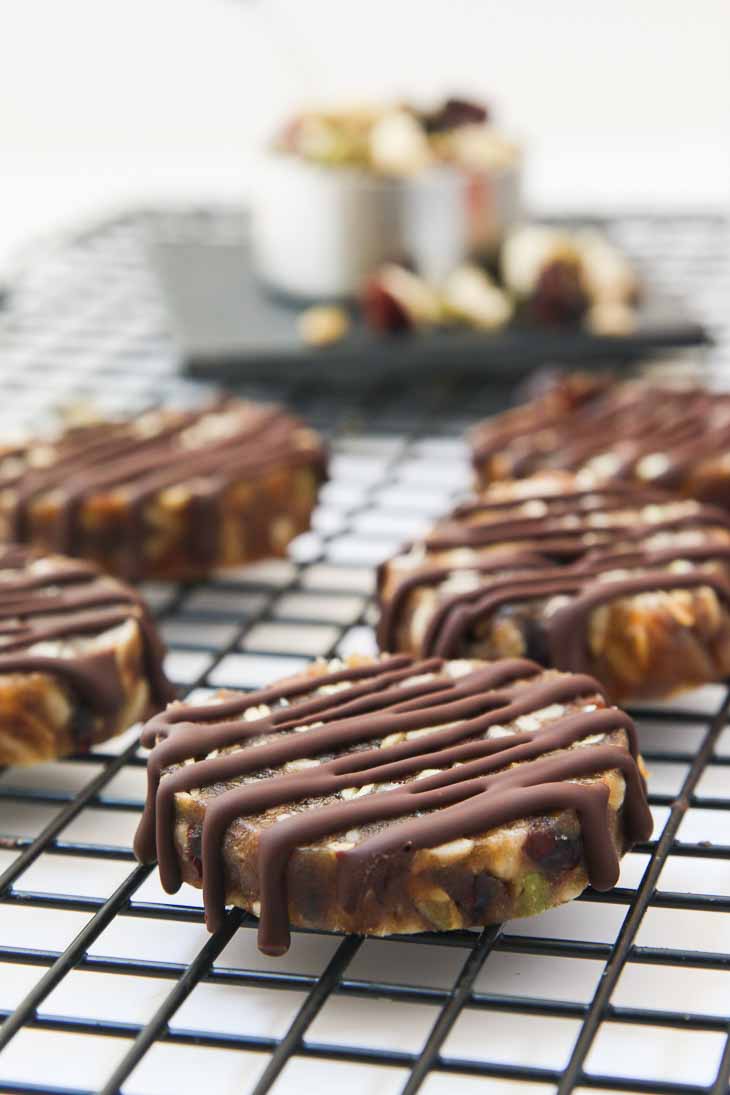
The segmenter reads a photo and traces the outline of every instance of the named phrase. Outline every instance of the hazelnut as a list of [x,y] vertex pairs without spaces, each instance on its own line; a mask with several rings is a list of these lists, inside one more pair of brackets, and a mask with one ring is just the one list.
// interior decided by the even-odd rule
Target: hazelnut
[[386,174],[401,176],[412,175],[426,167],[431,159],[431,152],[425,130],[414,115],[406,110],[395,110],[384,114],[373,126],[370,132],[369,142],[371,163],[374,168]]
[[349,329],[349,319],[347,314],[341,307],[320,305],[312,307],[301,313],[298,320],[298,329],[301,339],[308,345],[319,347],[328,346],[342,339],[347,333]]

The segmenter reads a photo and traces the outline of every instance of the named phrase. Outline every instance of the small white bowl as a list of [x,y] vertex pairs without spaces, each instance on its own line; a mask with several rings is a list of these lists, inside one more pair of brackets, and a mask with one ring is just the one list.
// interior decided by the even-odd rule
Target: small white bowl
[[256,273],[269,288],[301,300],[355,297],[368,275],[384,262],[408,260],[427,278],[438,283],[466,257],[495,247],[506,229],[520,220],[520,163],[485,173],[442,164],[405,179],[377,176],[361,168],[320,166],[294,157],[273,153],[264,161],[253,194],[252,243]]

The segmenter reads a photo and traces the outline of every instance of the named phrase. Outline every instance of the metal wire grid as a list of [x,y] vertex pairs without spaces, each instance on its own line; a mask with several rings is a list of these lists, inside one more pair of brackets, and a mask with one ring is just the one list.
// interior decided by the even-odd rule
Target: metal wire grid
[[[572,906],[500,928],[384,941],[297,932],[290,959],[260,960],[253,949],[252,917],[231,909],[219,934],[206,937],[198,893],[188,889],[171,899],[162,893],[153,872],[134,863],[129,843],[141,806],[145,771],[134,731],[84,757],[30,770],[5,770],[0,780],[0,986],[0,1091],[140,1093],[189,1090],[196,1076],[221,1076],[219,1089],[279,1093],[349,1086],[353,1092],[511,1091],[515,1082],[541,1092],[598,1088],[611,1091],[726,1092],[730,1073],[727,973],[730,963],[730,809],[728,703],[723,689],[707,689],[674,706],[639,713],[639,729],[652,780],[655,839],[626,858],[619,887],[609,894],[589,893]],[[491,404],[495,393],[442,387],[413,393],[373,391],[355,407],[334,394],[293,388],[282,394],[334,434],[335,465],[312,531],[295,543],[292,562],[264,564],[191,587],[151,585],[146,590],[170,644],[169,672],[188,694],[220,686],[255,687],[304,665],[309,657],[369,648],[371,565],[430,520],[464,486],[465,462],[458,440],[464,421]],[[145,278],[137,223],[119,226],[55,255],[33,274],[6,320],[2,390],[7,418],[25,404],[34,420],[50,399],[100,393],[112,405],[136,406],[166,391],[185,398],[190,386],[175,380],[153,287]],[[65,305],[85,285],[84,314]]]

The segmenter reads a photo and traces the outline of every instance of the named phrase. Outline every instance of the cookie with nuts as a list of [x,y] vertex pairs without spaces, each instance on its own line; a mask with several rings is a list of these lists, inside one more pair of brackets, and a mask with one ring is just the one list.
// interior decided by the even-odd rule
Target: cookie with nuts
[[283,554],[291,539],[306,529],[326,467],[325,449],[317,434],[279,406],[258,404],[224,396],[205,406],[191,410],[158,409],[127,420],[91,421],[66,427],[53,436],[0,447],[0,538],[29,543],[44,549],[94,560],[108,571],[133,581],[145,578],[188,579],[205,575],[213,569]]
[[172,893],[185,881],[203,889],[207,924],[212,931],[221,925],[226,903],[237,905],[259,916],[259,947],[275,956],[288,949],[290,925],[377,935],[473,927],[537,913],[575,897],[590,883],[600,890],[616,884],[621,856],[634,842],[648,839],[652,826],[633,724],[626,714],[608,704],[598,684],[591,677],[546,670],[522,658],[488,663],[385,655],[314,664],[308,671],[253,694],[222,693],[205,706],[174,704],[146,726],[142,742],[149,746],[148,795],[134,850],[144,863],[158,857],[163,888]]
[[667,490],[676,494],[730,508],[730,396],[695,385],[659,383],[646,380],[617,381],[608,376],[577,373],[563,376],[532,400],[477,424],[469,436],[476,477],[480,486],[507,479],[521,479],[545,470],[563,470],[575,473],[583,486],[605,483],[627,482]]
[[422,656],[497,658],[507,656],[529,656],[548,666],[596,675],[614,700],[661,697],[682,689],[724,679],[730,672],[730,517],[721,509],[633,485],[617,484],[586,488],[569,473],[552,472],[511,483],[497,483],[438,522],[422,541],[412,544],[382,566],[379,573],[379,641],[382,649],[401,650]]
[[175,694],[162,669],[163,650],[147,608],[135,592],[117,580],[101,573],[92,563],[56,556],[42,556],[20,546],[0,550],[0,765],[33,763],[84,751],[164,707]]

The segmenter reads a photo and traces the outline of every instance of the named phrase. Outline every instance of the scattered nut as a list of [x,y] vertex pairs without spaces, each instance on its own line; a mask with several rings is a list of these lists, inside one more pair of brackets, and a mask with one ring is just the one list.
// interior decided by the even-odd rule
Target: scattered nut
[[478,329],[493,330],[500,328],[511,318],[513,310],[512,302],[507,294],[495,284],[483,270],[474,265],[464,265],[453,271],[446,280],[443,287],[443,299],[448,314]]
[[350,323],[348,315],[342,308],[335,306],[318,305],[310,308],[301,313],[298,319],[298,329],[301,339],[308,345],[319,347],[324,347],[338,342],[348,333]]
[[632,334],[637,328],[637,312],[631,305],[620,301],[610,300],[598,300],[589,310],[586,317],[586,323],[588,327],[594,334],[615,336]]

